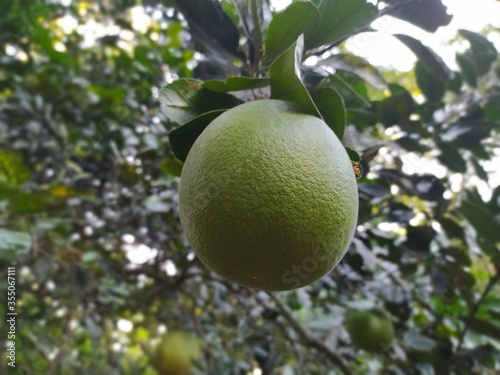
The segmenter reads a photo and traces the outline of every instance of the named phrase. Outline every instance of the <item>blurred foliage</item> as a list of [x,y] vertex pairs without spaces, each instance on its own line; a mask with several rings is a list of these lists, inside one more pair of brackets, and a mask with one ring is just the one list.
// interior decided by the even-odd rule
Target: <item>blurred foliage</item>
[[[497,51],[485,35],[462,30],[455,40],[468,42],[469,49],[457,55],[458,71],[452,71],[435,53],[414,38],[397,36],[420,59],[413,72],[380,71],[367,61],[345,52],[342,39],[368,29],[378,9],[364,0],[295,2],[283,13],[277,15],[267,1],[152,1],[81,1],[3,0],[0,32],[0,286],[7,288],[7,266],[16,266],[18,323],[16,335],[17,369],[8,368],[6,355],[0,356],[1,373],[38,374],[156,374],[149,353],[166,329],[189,331],[201,339],[203,353],[193,374],[249,374],[258,367],[262,374],[492,374],[500,369],[500,230],[500,187],[493,185],[492,174],[498,167],[500,151],[500,62]],[[301,102],[343,134],[343,143],[361,155],[359,229],[345,258],[328,276],[305,288],[275,295],[239,287],[212,274],[197,260],[182,234],[177,211],[177,190],[182,162],[175,157],[167,135],[184,155],[207,123],[226,108],[271,95]],[[370,354],[352,345],[345,328],[345,312],[350,308],[364,309],[380,308],[390,313],[397,338],[383,354]],[[378,2],[379,13],[399,17],[432,32],[450,21],[440,1],[385,1]],[[301,57],[318,56],[316,66],[301,66]],[[3,324],[0,330],[2,353],[7,335]],[[0,306],[7,306],[6,293],[2,292]]]

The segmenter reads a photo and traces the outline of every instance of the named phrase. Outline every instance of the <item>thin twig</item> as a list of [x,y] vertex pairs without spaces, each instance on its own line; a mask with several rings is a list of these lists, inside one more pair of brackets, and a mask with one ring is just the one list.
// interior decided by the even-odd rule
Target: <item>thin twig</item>
[[276,304],[280,311],[290,324],[297,332],[307,344],[313,347],[327,356],[331,362],[338,366],[343,373],[348,375],[352,375],[354,374],[349,365],[344,359],[344,358],[329,348],[324,342],[319,339],[295,317],[292,311],[282,300],[272,293],[267,293]]

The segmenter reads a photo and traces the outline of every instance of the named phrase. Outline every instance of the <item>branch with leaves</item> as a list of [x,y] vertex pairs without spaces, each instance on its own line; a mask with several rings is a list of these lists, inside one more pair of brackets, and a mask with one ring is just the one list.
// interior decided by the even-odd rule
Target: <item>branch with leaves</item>
[[464,341],[466,335],[469,330],[470,326],[469,322],[474,319],[480,306],[481,306],[485,299],[492,289],[500,280],[500,273],[496,273],[495,275],[491,277],[483,291],[478,299],[471,308],[469,314],[465,320],[464,325],[460,334],[459,339],[455,353],[455,357],[459,353],[463,346]]
[[354,374],[348,363],[346,362],[344,358],[335,352],[330,348],[296,318],[290,308],[278,297],[272,293],[267,293],[275,303],[285,318],[307,344],[326,355],[331,362],[340,368],[343,373],[349,375]]

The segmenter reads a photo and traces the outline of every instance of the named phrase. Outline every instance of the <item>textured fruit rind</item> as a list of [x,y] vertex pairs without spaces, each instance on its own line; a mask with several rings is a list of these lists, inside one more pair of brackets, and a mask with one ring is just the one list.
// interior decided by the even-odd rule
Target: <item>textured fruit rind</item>
[[342,258],[353,236],[357,219],[358,205],[357,184],[350,160],[342,144],[328,126],[320,119],[304,113],[302,108],[292,103],[276,100],[260,100],[243,104],[227,111],[213,121],[203,132],[191,148],[182,171],[179,195],[181,223],[188,240],[197,255],[207,267],[222,276],[241,285],[266,290],[288,290],[310,284],[330,271]]

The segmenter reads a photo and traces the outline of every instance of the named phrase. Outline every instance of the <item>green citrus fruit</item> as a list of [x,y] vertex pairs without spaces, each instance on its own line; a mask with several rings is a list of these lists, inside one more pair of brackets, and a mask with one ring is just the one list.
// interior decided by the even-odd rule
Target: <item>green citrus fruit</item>
[[200,347],[196,338],[184,332],[173,332],[165,335],[159,344],[154,355],[153,363],[160,375],[190,375],[194,362],[200,357]]
[[362,310],[348,309],[346,316],[346,328],[350,335],[353,344],[358,347],[372,353],[379,353],[384,351],[387,346],[391,343],[394,338],[394,330],[392,322],[386,313],[381,310]]
[[351,162],[342,144],[329,127],[319,118],[304,113],[304,109],[292,103],[278,100],[259,100],[243,104],[227,111],[210,123],[192,146],[182,170],[179,195],[181,223],[188,240],[197,255],[208,268],[225,278],[244,286],[266,290],[288,290],[310,284],[330,271],[342,258],[352,238],[356,226],[358,206],[357,185]]

